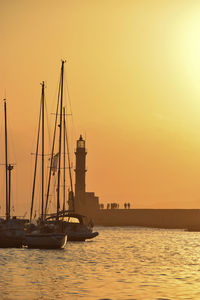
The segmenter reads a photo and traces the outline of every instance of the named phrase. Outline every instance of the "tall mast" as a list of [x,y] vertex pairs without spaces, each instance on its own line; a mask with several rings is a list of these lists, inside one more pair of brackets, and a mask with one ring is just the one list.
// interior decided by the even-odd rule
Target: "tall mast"
[[69,145],[68,136],[66,124],[65,125],[65,133],[66,141],[67,149],[68,165],[69,172],[70,186],[71,192],[70,196],[71,195],[72,204],[72,208],[73,212],[75,210],[74,203],[74,198],[73,185],[72,180],[71,165],[70,156]]
[[52,165],[54,156],[55,137],[56,137],[57,120],[58,116],[59,103],[60,93],[61,85],[61,81],[59,84],[58,98],[56,111],[56,115],[54,129],[53,140],[51,154],[50,164],[49,173],[48,182],[47,191],[45,207],[45,215],[47,214],[47,210],[48,206],[49,195],[51,180]]
[[8,195],[8,175],[7,177],[8,163],[7,156],[8,152],[7,149],[8,151],[7,142],[7,118],[6,103],[6,99],[4,99],[4,107],[5,123],[5,161],[6,177],[6,220],[9,220],[10,218],[10,209]]
[[40,102],[40,111],[39,115],[38,130],[37,140],[36,151],[35,162],[34,175],[32,191],[32,199],[30,213],[30,223],[32,220],[33,206],[34,202],[35,186],[36,179],[37,167],[38,151],[39,146],[40,132],[41,115],[41,112],[42,106]]
[[41,102],[42,108],[42,201],[41,214],[41,218],[43,222],[44,216],[44,80],[42,83],[42,95],[41,100],[42,104]]
[[65,61],[62,61],[61,72],[61,90],[60,107],[60,121],[59,125],[60,129],[59,138],[59,157],[58,174],[57,192],[57,219],[58,217],[60,206],[60,177],[61,159],[61,155],[62,137],[62,120],[63,98],[63,81],[64,69],[64,65]]
[[63,138],[64,136],[63,141],[63,153],[64,151],[63,156],[63,213],[65,209],[65,180],[66,182],[65,173],[65,133],[66,135],[65,131],[66,133],[65,117],[65,107],[63,107]]
[[44,217],[44,80],[41,85],[42,85],[41,99],[40,108],[39,120],[38,127],[37,143],[36,148],[36,153],[35,162],[34,175],[32,193],[32,198],[30,214],[30,222],[32,219],[33,207],[34,201],[35,187],[37,168],[37,164],[38,154],[40,135],[40,131],[41,117],[42,119],[42,194],[41,213],[41,218],[43,221]]

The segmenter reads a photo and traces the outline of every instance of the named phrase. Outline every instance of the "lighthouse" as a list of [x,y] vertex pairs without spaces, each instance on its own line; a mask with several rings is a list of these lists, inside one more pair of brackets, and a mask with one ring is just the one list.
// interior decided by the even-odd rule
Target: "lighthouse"
[[80,136],[76,143],[76,147],[75,154],[76,158],[75,177],[75,197],[74,206],[75,210],[77,213],[81,213],[85,215],[93,215],[95,211],[99,210],[99,201],[98,199],[93,192],[86,192],[86,158],[87,152],[85,146],[85,141],[82,136],[81,134]]
[[86,162],[86,154],[87,154],[85,146],[85,139],[84,141],[81,134],[79,140],[77,140],[75,155],[76,155],[76,159],[75,178],[75,198],[79,199],[84,197],[86,188],[85,185],[85,176],[86,170],[85,166]]

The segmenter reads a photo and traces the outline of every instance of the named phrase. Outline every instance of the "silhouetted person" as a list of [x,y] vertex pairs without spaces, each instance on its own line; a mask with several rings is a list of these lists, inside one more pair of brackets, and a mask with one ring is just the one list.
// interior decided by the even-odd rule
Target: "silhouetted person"
[[125,202],[124,204],[124,208],[126,209],[127,208],[127,204]]
[[116,207],[116,203],[112,203],[111,206],[112,209],[115,209]]
[[130,208],[130,203],[127,204],[128,208],[129,210]]

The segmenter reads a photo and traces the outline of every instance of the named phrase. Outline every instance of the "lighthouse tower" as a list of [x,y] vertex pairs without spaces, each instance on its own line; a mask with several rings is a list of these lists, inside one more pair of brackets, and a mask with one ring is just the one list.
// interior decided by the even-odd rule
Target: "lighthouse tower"
[[94,217],[95,214],[98,213],[99,209],[99,200],[97,196],[96,197],[94,192],[86,192],[86,179],[85,181],[86,173],[86,158],[87,152],[85,146],[85,140],[83,140],[82,135],[79,136],[81,137],[77,140],[75,153],[76,157],[75,179],[75,195],[74,208],[76,213],[80,213],[86,216]]
[[85,176],[86,170],[85,166],[86,162],[86,154],[87,154],[85,146],[85,139],[84,141],[81,134],[79,140],[77,140],[75,155],[76,155],[76,159],[75,178],[75,210],[80,210],[82,205],[84,204],[85,194],[86,189],[85,180]]

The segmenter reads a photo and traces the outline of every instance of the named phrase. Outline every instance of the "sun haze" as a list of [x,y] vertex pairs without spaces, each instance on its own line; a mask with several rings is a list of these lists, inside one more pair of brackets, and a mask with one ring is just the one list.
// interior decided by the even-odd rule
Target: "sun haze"
[[[73,115],[72,157],[74,161],[75,141],[81,133],[86,138],[87,156],[87,191],[94,191],[100,198],[101,203],[116,202],[121,205],[125,202],[130,202],[132,208],[200,208],[200,19],[200,2],[195,0],[187,1],[152,0],[132,1],[108,0],[104,1],[80,0],[71,1],[37,0],[9,0],[0,2],[0,99],[7,98],[8,119],[9,124],[8,129],[14,145],[10,142],[10,159],[16,163],[13,179],[12,195],[21,214],[30,207],[33,170],[33,159],[30,154],[34,149],[41,91],[40,82],[44,79],[46,86],[46,98],[49,114],[55,110],[60,64],[61,59],[66,59],[66,74]],[[1,101],[0,112],[1,133],[3,129],[3,101]],[[1,134],[0,161],[4,161],[3,138]],[[0,173],[1,179],[4,175],[4,169],[1,165]]]

